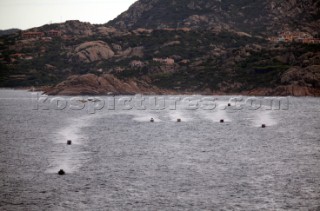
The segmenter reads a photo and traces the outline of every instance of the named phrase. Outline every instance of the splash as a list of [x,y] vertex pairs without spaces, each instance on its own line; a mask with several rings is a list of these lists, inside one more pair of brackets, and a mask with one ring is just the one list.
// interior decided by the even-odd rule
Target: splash
[[199,113],[202,118],[209,120],[216,123],[220,123],[220,120],[224,120],[224,122],[232,122],[231,118],[228,115],[226,111],[226,110],[217,109],[213,111],[200,111]]
[[172,110],[174,111],[168,111],[168,115],[171,121],[177,121],[177,119],[181,119],[183,123],[184,122],[188,122],[193,120],[193,118],[189,116],[189,115],[185,110],[184,112],[182,111]]
[[262,124],[265,124],[267,126],[273,126],[278,124],[277,122],[272,116],[270,111],[259,111],[255,116],[252,121],[252,126],[257,127],[261,127]]
[[67,173],[74,173],[78,171],[82,166],[82,165],[87,159],[89,152],[74,152],[68,151],[70,152],[60,153],[55,153],[56,158],[52,158],[48,160],[49,164],[49,168],[44,172],[50,174],[55,174],[61,169],[62,169]]
[[90,125],[92,120],[93,116],[86,116],[78,118],[70,119],[69,118],[67,126],[59,131],[58,130],[58,134],[61,136],[61,139],[55,141],[58,143],[65,143],[68,141],[66,140],[71,140],[73,144],[77,145],[81,145],[84,144],[84,143],[87,138],[82,132],[81,134],[81,129]]
[[145,111],[140,112],[137,111],[128,113],[126,114],[134,116],[132,119],[133,121],[140,122],[150,122],[151,118],[153,118],[155,122],[160,122],[162,121],[157,114],[152,113]]
[[[82,147],[79,145],[84,145],[88,137],[83,134],[82,129],[90,125],[96,116],[85,116],[77,118],[69,119],[67,122],[67,126],[57,132],[59,136],[58,140],[56,136],[54,139],[56,144],[62,144],[58,146],[54,146],[52,153],[48,160],[48,164],[49,164],[48,168],[44,173],[57,173],[61,168],[68,173],[72,173],[76,172],[80,169],[84,162],[86,158],[85,154],[89,152],[81,151]],[[72,140],[72,146],[67,146],[67,140]]]

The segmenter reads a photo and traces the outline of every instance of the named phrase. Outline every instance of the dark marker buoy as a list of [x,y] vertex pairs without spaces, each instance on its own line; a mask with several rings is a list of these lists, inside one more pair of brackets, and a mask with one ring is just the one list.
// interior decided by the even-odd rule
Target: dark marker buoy
[[229,102],[228,107],[231,107],[231,104]]
[[181,122],[181,119],[177,119],[177,122]]
[[72,141],[70,140],[68,140],[67,143],[67,145],[72,145]]
[[261,127],[263,128],[266,128],[266,125],[264,124],[263,123]]
[[152,117],[150,121],[151,122],[152,122],[153,124],[154,120]]
[[220,123],[224,123],[224,120],[222,119],[221,118]]
[[60,169],[58,173],[60,175],[65,175],[65,171],[62,169]]

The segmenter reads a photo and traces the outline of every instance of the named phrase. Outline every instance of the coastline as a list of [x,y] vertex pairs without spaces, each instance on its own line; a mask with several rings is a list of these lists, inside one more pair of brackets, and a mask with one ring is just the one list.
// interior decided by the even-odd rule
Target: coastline
[[277,94],[277,92],[272,92],[272,90],[268,88],[264,88],[254,89],[249,91],[235,92],[221,92],[223,91],[209,92],[202,91],[197,92],[187,91],[165,90],[158,90],[158,92],[153,91],[147,92],[149,91],[139,92],[106,92],[98,93],[94,90],[90,91],[91,90],[86,90],[86,92],[82,92],[81,90],[77,91],[75,90],[71,92],[67,92],[63,91],[54,93],[47,90],[51,90],[54,87],[45,86],[41,86],[37,87],[31,86],[33,87],[0,87],[0,90],[21,90],[31,92],[41,92],[46,95],[51,96],[92,96],[96,97],[103,96],[132,96],[137,95],[152,96],[156,95],[163,96],[167,95],[176,96],[190,96],[194,95],[205,96],[241,96],[264,97],[313,97],[317,98],[320,97],[320,90],[314,90],[313,94],[309,92],[305,93],[303,92],[297,93],[293,93],[293,94],[289,92],[285,93]]

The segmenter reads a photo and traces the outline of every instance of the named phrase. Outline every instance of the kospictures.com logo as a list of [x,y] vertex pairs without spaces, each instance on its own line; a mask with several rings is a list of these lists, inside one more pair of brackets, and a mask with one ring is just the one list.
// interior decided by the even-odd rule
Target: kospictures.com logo
[[32,93],[32,106],[33,110],[63,110],[67,109],[72,110],[86,110],[89,114],[93,114],[98,111],[105,110],[152,110],[214,110],[224,110],[229,109],[237,111],[240,111],[244,109],[251,110],[257,110],[261,109],[266,110],[289,110],[289,99],[284,97],[230,97],[229,99],[207,96],[187,96],[183,97],[175,96],[142,96],[144,95],[126,96],[90,97],[53,97],[51,98],[45,95],[41,95],[40,93]]

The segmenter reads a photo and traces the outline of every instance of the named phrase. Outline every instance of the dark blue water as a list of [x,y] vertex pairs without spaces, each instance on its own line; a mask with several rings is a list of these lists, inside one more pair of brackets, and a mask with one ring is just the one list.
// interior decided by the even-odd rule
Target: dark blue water
[[[0,90],[0,210],[193,210],[320,210],[320,98],[288,98],[290,104],[289,109],[270,110],[266,107],[256,110],[220,109],[220,105],[226,105],[228,97],[222,97],[214,111],[177,109],[178,110],[143,110],[103,109],[89,115],[86,109],[78,111],[68,109],[60,110],[34,110],[30,92],[23,91]],[[60,177],[57,173],[61,169],[65,169],[66,175]],[[68,139],[74,141],[72,146],[65,145]],[[176,122],[177,118],[182,118],[181,124]],[[260,128],[262,123],[268,126],[264,129]],[[154,118],[155,122],[150,124],[150,118]],[[222,118],[226,123],[219,123]]]

